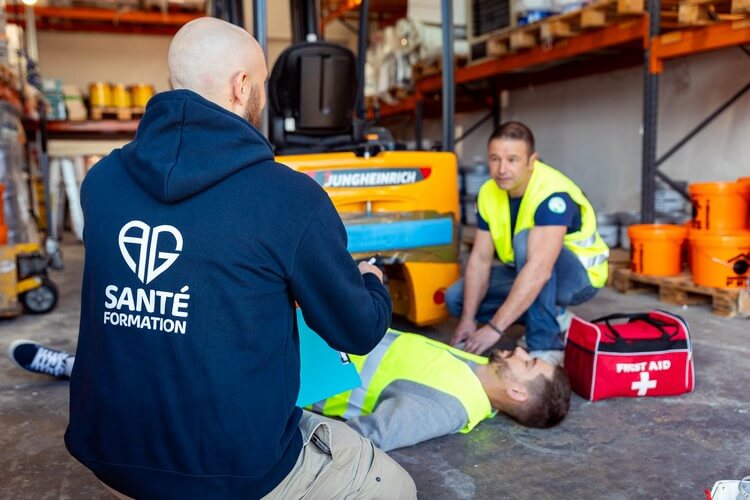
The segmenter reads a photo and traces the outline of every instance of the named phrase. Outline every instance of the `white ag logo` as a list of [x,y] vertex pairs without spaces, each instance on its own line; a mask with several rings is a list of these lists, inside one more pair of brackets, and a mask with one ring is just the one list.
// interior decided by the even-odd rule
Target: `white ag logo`
[[[181,234],[175,227],[168,225],[161,225],[153,228],[141,221],[131,221],[121,228],[118,239],[120,251],[129,268],[136,274],[142,283],[148,284],[170,267],[178,258],[183,246],[183,240]],[[174,251],[169,252],[163,251],[158,251],[159,239],[165,233],[169,233],[175,240]],[[126,244],[132,244],[137,245],[137,262],[130,253]],[[155,268],[157,258],[161,261]]]

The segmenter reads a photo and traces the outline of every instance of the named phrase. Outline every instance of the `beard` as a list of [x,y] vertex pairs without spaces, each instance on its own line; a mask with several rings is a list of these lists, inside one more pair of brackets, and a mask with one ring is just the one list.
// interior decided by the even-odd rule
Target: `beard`
[[[507,360],[505,356],[508,351],[494,350],[490,355],[490,362],[494,364],[494,368],[497,375],[502,377],[508,369],[508,364]],[[508,357],[513,357],[512,350],[511,353]]]
[[501,376],[504,375],[508,368],[508,362],[503,358],[499,358],[494,362],[496,363],[495,370],[497,374]]
[[262,90],[260,86],[262,84],[251,84],[250,92],[247,103],[244,110],[243,118],[257,128],[260,128],[263,110],[262,99]]

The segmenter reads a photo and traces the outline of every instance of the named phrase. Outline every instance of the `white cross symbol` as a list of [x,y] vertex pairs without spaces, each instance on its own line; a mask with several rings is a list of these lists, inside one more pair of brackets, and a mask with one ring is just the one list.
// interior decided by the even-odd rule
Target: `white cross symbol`
[[640,372],[640,381],[632,382],[631,389],[633,390],[637,390],[637,396],[646,396],[648,389],[652,389],[656,387],[657,384],[657,380],[649,380],[649,372]]

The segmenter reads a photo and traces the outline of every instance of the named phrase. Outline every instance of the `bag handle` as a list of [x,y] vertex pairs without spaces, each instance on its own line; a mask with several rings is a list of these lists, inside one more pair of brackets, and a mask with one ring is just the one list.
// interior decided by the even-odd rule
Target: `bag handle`
[[[625,340],[612,325],[610,321],[617,319],[629,319],[628,323],[639,321],[644,322],[652,326],[661,332],[663,341],[671,341],[680,332],[678,327],[671,336],[665,329],[666,326],[676,326],[669,323],[652,318],[648,313],[616,313],[598,318],[591,322],[596,323],[604,322],[616,342],[625,342]],[[632,338],[634,339],[626,339],[630,341],[645,340],[650,340],[646,339]]]
[[637,319],[650,319],[649,314],[640,312],[638,313],[615,313],[607,315],[591,320],[592,323],[596,323],[614,320],[615,319],[628,319],[632,320]]

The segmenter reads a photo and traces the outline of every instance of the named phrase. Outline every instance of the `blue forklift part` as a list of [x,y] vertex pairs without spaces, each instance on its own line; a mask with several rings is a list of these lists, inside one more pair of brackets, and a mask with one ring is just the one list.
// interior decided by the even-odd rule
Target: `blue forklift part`
[[348,250],[352,253],[375,252],[452,244],[454,230],[452,217],[442,218],[381,222],[353,224],[345,224],[348,237]]

